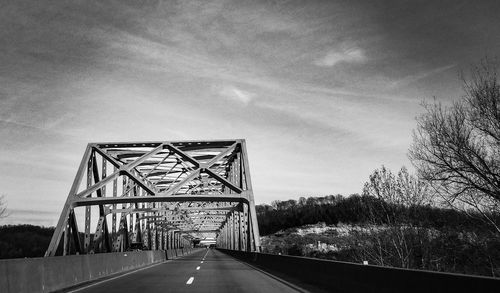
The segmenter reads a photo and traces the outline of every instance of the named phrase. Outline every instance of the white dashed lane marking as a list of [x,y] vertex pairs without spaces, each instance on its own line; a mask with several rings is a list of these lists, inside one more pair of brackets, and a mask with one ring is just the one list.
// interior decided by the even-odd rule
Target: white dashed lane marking
[[193,283],[194,279],[194,277],[190,277],[186,283],[187,285],[191,285]]
[[195,269],[198,270],[200,269],[200,266],[199,266]]

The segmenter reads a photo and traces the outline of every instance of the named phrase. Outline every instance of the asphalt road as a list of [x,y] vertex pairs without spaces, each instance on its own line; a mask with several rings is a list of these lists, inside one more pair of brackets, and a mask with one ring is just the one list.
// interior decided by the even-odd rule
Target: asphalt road
[[266,274],[214,249],[199,251],[187,256],[128,274],[100,282],[72,291],[81,293],[86,292],[140,292],[144,293],[155,292],[253,292],[300,292],[287,283]]

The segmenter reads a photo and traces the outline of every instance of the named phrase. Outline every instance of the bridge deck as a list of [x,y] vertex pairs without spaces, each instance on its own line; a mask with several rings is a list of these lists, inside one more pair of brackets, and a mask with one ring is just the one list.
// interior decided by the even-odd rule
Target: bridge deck
[[108,293],[115,292],[194,292],[301,292],[291,286],[238,261],[231,257],[214,249],[210,249],[197,252],[179,259],[173,260],[145,269],[101,282],[73,291],[74,292],[104,292]]

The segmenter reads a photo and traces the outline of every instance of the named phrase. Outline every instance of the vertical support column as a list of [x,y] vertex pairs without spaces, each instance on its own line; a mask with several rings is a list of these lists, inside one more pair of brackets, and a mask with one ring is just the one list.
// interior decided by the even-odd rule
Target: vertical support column
[[248,226],[248,208],[247,204],[242,204],[243,206],[243,217],[244,227],[244,231],[243,235],[244,239],[243,244],[244,242],[244,250],[246,251],[250,251],[249,249],[249,245],[248,243],[249,239],[248,235],[249,231]]
[[[135,219],[133,241],[135,243],[142,243],[142,232],[141,225],[140,214],[139,213],[135,213]],[[141,188],[139,186],[135,185],[133,191],[133,196],[137,196],[140,194],[141,190]],[[139,208],[139,204],[135,203],[137,204],[134,204],[136,208]]]
[[224,248],[227,249],[228,249],[227,243],[228,243],[227,225],[227,222],[224,226],[224,239],[223,237],[224,243]]
[[149,250],[153,250],[153,236],[152,225],[147,219],[146,221],[146,228],[148,231],[147,237],[148,247]]
[[163,250],[163,230],[160,226],[158,227],[159,233],[158,231],[159,237],[159,241],[158,250]]
[[142,240],[142,246],[148,248],[146,249],[150,249],[149,242],[149,230],[147,224],[144,224],[143,219],[142,221],[142,225],[143,223],[142,230],[142,237],[141,242]]
[[220,246],[221,248],[225,248],[225,242],[224,244],[225,237],[225,233],[224,229],[225,231],[224,226],[221,230],[220,235]]
[[159,229],[157,224],[155,222],[154,226],[155,224],[155,250],[159,250],[160,249],[159,247],[160,243],[159,238]]
[[237,250],[237,237],[238,233],[237,232],[236,217],[236,213],[234,210],[232,213],[232,228],[233,240],[232,247],[233,245],[233,250]]
[[159,249],[158,245],[159,247],[158,238],[158,228],[156,224],[157,223],[154,223],[152,224],[154,228],[153,229],[153,236],[154,250],[158,250]]
[[[117,217],[116,213],[112,213],[112,235],[113,251],[116,251],[115,242],[116,244],[117,236],[117,225],[116,220],[117,222]],[[118,180],[116,177],[113,181],[113,188],[112,195],[113,197],[117,197],[117,195],[118,183],[117,185]],[[117,204],[113,204],[111,208],[115,209],[117,208]],[[115,166],[113,170],[114,170],[115,173],[117,171],[117,167]]]
[[231,223],[232,227],[232,239],[233,237],[232,244],[232,249],[235,250],[237,249],[236,246],[237,241],[236,236],[237,238],[237,233],[236,228],[237,230],[236,223],[236,214],[233,210],[232,215]]
[[230,233],[231,239],[230,246],[233,251],[235,248],[235,244],[234,246],[235,240],[235,235],[234,218],[234,212],[231,212],[230,221]]
[[[119,236],[121,239],[119,247],[119,251],[123,252],[124,251],[128,248],[128,231],[127,218],[127,214],[123,213],[121,213],[120,225],[121,235]],[[126,196],[125,192],[127,189],[127,178],[126,176],[122,176],[122,192],[123,196]],[[122,204],[122,209],[126,209],[127,208],[127,204],[123,203]],[[130,203],[130,207],[132,206]]]
[[156,228],[154,224],[155,223],[150,223],[150,232],[151,246],[151,250],[156,250]]
[[[141,222],[141,231],[146,231],[145,223],[146,221],[147,220],[143,219],[139,222]],[[147,237],[146,239],[146,234],[145,236],[143,232],[143,234],[141,240],[141,241],[143,244],[143,246],[148,244],[145,244]],[[142,203],[141,208],[146,208],[146,203]],[[142,190],[142,196],[145,196],[146,192],[145,190]]]
[[[73,208],[72,208],[69,215],[68,222],[68,226],[71,232],[70,233],[73,238],[73,242],[75,247],[75,252],[80,255],[83,251],[82,250],[82,246],[81,241],[79,237],[79,232],[77,223]],[[70,252],[70,249],[68,249],[68,252]]]
[[[136,231],[135,232],[134,221],[134,213],[129,213],[129,228],[128,230],[130,234],[129,235],[130,238],[132,238],[128,240],[131,242],[135,241],[134,240]],[[134,191],[136,187],[134,182],[130,179],[128,181],[129,189],[128,196],[130,197],[134,196],[134,194],[133,189]],[[132,208],[134,208],[136,204],[132,202],[131,207]]]
[[63,252],[63,256],[65,256],[68,254],[69,254],[70,239],[69,235],[70,231],[69,224],[69,220],[67,220],[64,229]]
[[165,250],[168,250],[169,248],[169,233],[168,228],[164,228],[165,230]]
[[162,250],[166,250],[166,237],[165,228],[162,227]]
[[227,221],[228,233],[228,249],[233,249],[232,246],[233,239],[232,230],[232,213],[231,213]]
[[169,251],[170,250],[173,248],[172,245],[172,232],[171,230],[167,230],[168,241],[167,242]]
[[236,158],[238,169],[238,177],[237,186],[243,189],[243,185],[242,176],[243,176],[242,169],[241,158],[241,154],[239,153],[238,152]]
[[224,226],[224,235],[225,233],[224,242],[224,247],[225,249],[229,249],[228,245],[229,241],[228,226],[227,222]]
[[220,247],[220,229],[219,232],[216,236],[215,241],[216,239],[216,247]]
[[256,251],[254,250],[255,248],[253,239],[252,226],[252,221],[250,217],[250,208],[248,208],[247,211],[247,220],[248,226],[247,224],[248,234],[248,251]]
[[219,241],[219,246],[220,248],[224,248],[224,228],[223,226],[220,230],[218,239]]
[[150,235],[150,249],[152,250],[156,250],[155,232],[155,227],[153,223],[149,223]]
[[227,221],[226,220],[225,227],[225,247],[226,249],[230,249],[229,245],[230,241],[229,234],[229,225]]
[[169,243],[170,239],[169,232],[168,228],[164,228],[166,229],[166,240],[165,238],[166,244],[166,250],[169,250],[170,249],[170,245]]
[[[101,173],[102,179],[100,180],[104,180],[107,176],[107,161],[103,156],[102,161],[102,166]],[[101,189],[101,197],[106,197],[106,185],[103,185]]]
[[151,250],[153,249],[152,240],[152,236],[151,225],[146,219],[146,223],[147,235],[147,246],[149,250]]
[[227,236],[228,242],[227,244],[228,248],[228,249],[232,249],[231,245],[232,241],[231,226],[231,214],[228,219],[226,225],[227,223],[227,230],[228,238]]
[[242,223],[242,219],[241,212],[239,211],[237,211],[238,219],[238,246],[237,248],[240,252],[243,248],[242,247],[242,230],[243,226]]
[[[84,248],[84,253],[88,253],[90,248],[90,234],[91,212],[91,206],[86,206],[85,209],[85,227]],[[93,163],[94,154],[94,150],[93,149],[87,163],[87,188],[88,188],[92,185]],[[91,194],[88,196],[90,197],[93,195]]]
[[165,227],[164,226],[162,230],[163,232],[164,237],[163,242],[164,240],[163,246],[163,250],[167,250],[168,248],[168,229],[167,231]]
[[175,242],[175,232],[176,231],[172,230],[172,235],[171,233],[172,237],[172,249],[176,249]]
[[261,252],[260,241],[260,236],[257,219],[254,199],[249,167],[247,151],[246,150],[246,142],[242,139],[241,145],[243,160],[243,164],[247,189],[249,204],[249,220],[251,223],[250,227],[251,229],[252,241],[256,252]]
[[176,249],[178,248],[177,243],[177,235],[176,231],[173,231],[173,239],[174,241],[173,248]]
[[[227,177],[227,178],[231,183],[232,181],[233,171],[232,164],[233,163],[229,163],[229,171]],[[229,193],[231,194],[234,192],[230,189],[229,188]]]
[[155,224],[151,222],[150,224],[149,222],[150,234],[151,250],[155,250],[157,249],[156,232],[156,226]]
[[[104,206],[100,204],[100,215],[103,219],[103,238],[104,244],[103,246],[106,251],[107,252],[111,252],[112,249],[110,243],[110,238],[107,220],[106,221],[106,216],[104,213]],[[104,180],[107,176],[107,161],[103,156],[102,159],[102,163],[101,176],[102,176],[101,180]],[[103,185],[101,189],[101,197],[106,197],[106,185]],[[95,181],[99,180],[100,179],[95,179]]]
[[173,249],[177,248],[175,246],[175,231],[173,230],[171,230],[171,248]]
[[233,218],[232,216],[233,224],[233,236],[234,234],[233,248],[234,250],[238,250],[238,242],[239,240],[238,235],[239,237],[238,232],[239,227],[237,224],[237,212],[235,211],[233,211]]
[[124,252],[128,247],[128,237],[129,239],[128,232],[127,217],[125,213],[122,213],[121,216],[119,230],[119,234],[117,244],[117,250],[121,252]]

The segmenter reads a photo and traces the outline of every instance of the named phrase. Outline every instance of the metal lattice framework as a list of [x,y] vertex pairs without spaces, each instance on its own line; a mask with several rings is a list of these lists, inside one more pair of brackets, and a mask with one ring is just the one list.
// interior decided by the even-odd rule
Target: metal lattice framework
[[[123,251],[138,246],[148,249],[176,249],[191,244],[193,239],[213,239],[219,247],[257,252],[260,248],[258,228],[246,149],[245,140],[203,141],[133,142],[119,143],[92,143],[88,144],[45,256],[76,254]],[[78,223],[84,223],[83,231],[79,230]]]

